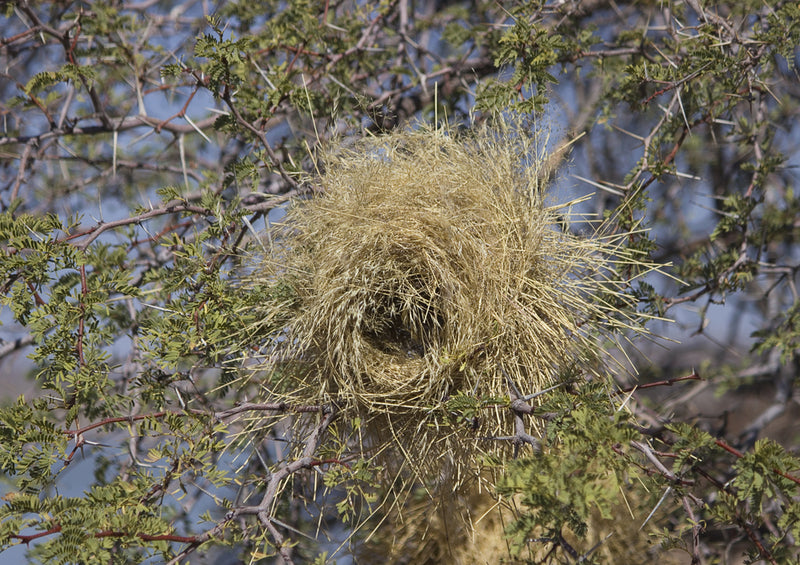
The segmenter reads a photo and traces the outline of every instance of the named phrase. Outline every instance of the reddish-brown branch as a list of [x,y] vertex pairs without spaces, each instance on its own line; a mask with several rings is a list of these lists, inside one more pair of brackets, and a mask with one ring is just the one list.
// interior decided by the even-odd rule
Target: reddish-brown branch
[[162,128],[171,121],[176,118],[181,118],[185,117],[188,107],[195,96],[199,90],[201,85],[199,79],[197,84],[181,109],[175,114],[163,121],[158,125],[156,126],[155,131],[156,133],[160,133]]
[[[110,417],[75,430],[63,430],[62,433],[69,436],[79,436],[91,430],[115,423],[126,422],[132,423],[150,418],[155,419],[161,419],[169,414],[182,415],[185,413],[179,412],[163,411],[149,414],[123,417]],[[197,412],[204,413],[201,411],[195,411]]]
[[89,431],[111,424],[126,422],[131,423],[148,419],[160,419],[170,415],[178,416],[195,415],[213,416],[217,420],[224,420],[241,413],[262,411],[275,412],[284,412],[305,413],[324,412],[327,408],[321,405],[302,405],[294,406],[284,403],[244,403],[232,408],[214,413],[197,409],[191,409],[184,411],[161,411],[153,413],[119,417],[109,417],[74,430],[62,430],[64,434],[72,437],[79,436]]
[[718,446],[739,458],[744,457],[744,453],[727,444],[726,442],[720,439],[716,439],[715,442]]
[[26,284],[31,292],[33,296],[36,306],[42,306],[46,304],[45,300],[41,296],[35,288],[31,282],[26,280]]
[[[744,453],[731,446],[724,441],[720,439],[716,439],[715,442],[719,447],[739,458],[745,457]],[[797,484],[800,485],[800,478],[796,477],[781,470],[773,467],[772,472]]]
[[614,393],[616,395],[627,393],[632,391],[645,389],[654,387],[667,386],[671,386],[675,383],[690,380],[703,380],[696,371],[691,374],[686,376],[669,379],[641,385],[638,385],[619,390]]
[[37,97],[30,93],[29,92],[28,98],[33,104],[39,108],[39,109],[44,115],[47,121],[51,128],[56,127],[56,123],[50,113],[45,106],[41,103]]
[[114,221],[106,222],[70,235],[64,238],[63,241],[67,241],[84,237],[88,238],[77,247],[84,251],[101,234],[108,230],[127,225],[139,223],[145,220],[163,215],[184,212],[188,212],[205,216],[212,215],[211,211],[201,206],[194,205],[181,201],[172,201],[161,207],[156,208],[135,216]]
[[681,81],[676,83],[672,83],[663,88],[656,91],[643,101],[643,105],[647,105],[650,102],[655,98],[663,94],[672,90],[681,84]]
[[96,135],[112,133],[114,131],[121,132],[144,126],[153,128],[160,127],[164,130],[174,133],[196,133],[197,129],[202,129],[212,126],[217,118],[213,116],[197,121],[194,125],[166,124],[162,121],[143,115],[121,117],[113,128],[104,124],[89,125],[84,127],[74,126],[59,128],[55,126],[48,130],[37,135],[5,136],[0,138],[0,145],[33,143],[40,146],[46,141],[68,135]]
[[[144,541],[167,541],[181,543],[195,543],[198,537],[194,536],[183,536],[172,534],[161,534],[157,535],[138,533],[134,536]],[[111,531],[102,531],[94,534],[94,537],[98,538],[109,537],[123,537],[131,535],[123,532]]]
[[[301,51],[300,50],[296,50],[292,59],[286,69],[287,74],[291,72],[294,67],[294,65],[301,53]],[[301,48],[304,46],[303,44]]]
[[321,460],[315,460],[310,463],[310,466],[319,466],[327,464],[335,464],[343,466],[350,469],[350,465],[346,462],[339,459],[325,459]]
[[179,222],[166,227],[157,233],[147,238],[133,241],[130,246],[129,250],[143,243],[150,243],[155,242],[162,238],[166,234],[179,229],[192,226],[194,222],[188,221],[183,222]]
[[667,309],[673,306],[684,303],[688,302],[692,302],[696,300],[705,294],[711,289],[711,285],[705,285],[693,294],[678,298],[668,298],[664,300],[664,304]]
[[[174,534],[149,534],[139,533],[133,534],[117,531],[105,530],[91,534],[94,538],[117,537],[123,537],[134,536],[145,542],[154,541],[166,541],[180,543],[197,543],[197,536],[182,536]],[[55,525],[47,530],[33,534],[28,535],[24,534],[12,534],[10,537],[28,545],[33,541],[37,539],[58,533],[63,529],[60,525]]]
[[[752,529],[748,523],[741,519],[737,519],[739,523],[758,550],[760,555],[775,565],[777,565],[771,553],[766,549],[761,541]],[[730,488],[727,483],[723,483],[713,477],[706,471],[699,467],[695,466],[693,470],[702,476],[717,488],[723,491],[730,492]],[[743,453],[730,446],[722,440],[716,440],[716,444],[737,457],[744,457]],[[787,477],[796,482],[797,478]]]
[[171,468],[165,472],[163,480],[159,483],[154,484],[152,488],[139,500],[143,505],[158,493],[160,492],[165,493],[173,477],[178,470],[180,463],[180,458],[174,459]]
[[[74,54],[80,34],[82,29],[79,21],[76,25],[76,31],[74,36],[72,40],[69,45],[69,49],[67,53],[71,63],[75,64]],[[65,33],[65,37],[68,38],[69,32]]]
[[778,469],[773,469],[773,472],[799,485],[800,485],[800,478],[798,478],[792,475],[782,471]]
[[741,519],[740,524],[745,531],[747,535],[754,544],[758,550],[760,555],[774,565],[778,565],[771,553],[763,544],[748,523]]
[[57,533],[61,531],[61,525],[56,525],[47,530],[34,534],[27,535],[21,534],[12,534],[10,537],[28,545],[31,541]]
[[18,40],[23,39],[29,36],[35,35],[39,31],[37,25],[24,31],[12,36],[5,38],[0,37],[0,46],[4,46],[15,42]]

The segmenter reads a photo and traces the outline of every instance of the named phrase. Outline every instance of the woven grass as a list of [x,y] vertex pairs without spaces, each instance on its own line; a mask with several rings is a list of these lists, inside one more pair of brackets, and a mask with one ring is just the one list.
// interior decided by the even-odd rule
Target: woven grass
[[[504,532],[516,517],[514,500],[498,501],[487,492],[474,489],[466,493],[460,493],[438,507],[433,507],[425,495],[410,497],[402,508],[396,510],[369,535],[357,553],[357,562],[363,565],[431,565],[445,563],[456,565],[484,565],[502,563],[551,563],[562,562],[553,557],[553,545],[548,540],[547,531],[541,528],[532,532],[530,538],[539,540],[520,548],[520,555],[514,556]],[[642,563],[658,561],[659,565],[677,565],[688,562],[683,550],[671,551],[661,547],[658,528],[651,522],[645,523],[653,503],[643,491],[637,491],[633,484],[616,505],[610,509],[610,517],[603,518],[598,511],[589,517],[587,531],[578,536],[566,527],[562,533],[566,542],[595,563]]]
[[[513,434],[512,415],[502,402],[512,388],[525,395],[547,388],[567,373],[588,375],[600,372],[598,338],[637,325],[622,313],[633,306],[625,291],[629,281],[617,274],[641,261],[618,245],[628,234],[605,235],[601,224],[590,237],[573,235],[567,228],[570,204],[553,204],[541,183],[543,157],[535,136],[502,124],[466,132],[425,128],[331,146],[320,160],[317,196],[294,204],[283,224],[271,236],[273,255],[258,277],[291,297],[264,305],[264,319],[273,327],[262,368],[282,377],[270,381],[267,393],[295,403],[332,403],[367,422],[368,438],[378,452],[385,447],[423,474],[448,468],[457,476],[478,452],[499,450],[509,443],[479,439]],[[498,398],[499,405],[482,408],[479,417],[460,421],[450,402],[459,394],[481,399]]]

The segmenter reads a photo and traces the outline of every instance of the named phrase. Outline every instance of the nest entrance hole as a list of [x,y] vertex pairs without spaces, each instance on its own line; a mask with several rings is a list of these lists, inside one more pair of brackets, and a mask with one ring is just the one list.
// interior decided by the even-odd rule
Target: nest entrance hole
[[445,322],[443,315],[430,298],[427,293],[415,291],[413,295],[393,293],[366,310],[366,322],[362,327],[361,334],[370,345],[382,353],[404,359],[425,357],[428,351],[441,341],[441,335]]

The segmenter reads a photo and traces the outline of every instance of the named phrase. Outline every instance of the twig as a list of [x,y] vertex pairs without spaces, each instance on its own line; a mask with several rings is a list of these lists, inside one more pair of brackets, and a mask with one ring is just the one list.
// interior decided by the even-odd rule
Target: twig
[[25,135],[0,137],[0,145],[19,144],[25,144],[33,141],[39,144],[52,139],[58,139],[68,135],[101,135],[110,133],[114,131],[121,132],[140,127],[148,126],[154,129],[160,126],[164,130],[175,134],[184,133],[196,133],[197,128],[203,129],[212,126],[217,118],[213,116],[193,123],[197,126],[167,123],[142,115],[128,116],[121,119],[113,129],[103,125],[71,126],[51,129],[36,135]]
[[238,123],[253,134],[264,148],[270,158],[271,164],[275,167],[282,178],[295,190],[299,189],[299,183],[293,178],[288,173],[272,147],[265,133],[243,117],[234,104],[230,91],[227,85],[220,97],[226,104],[234,117]]
[[246,403],[232,408],[214,413],[197,409],[190,409],[183,411],[161,411],[153,413],[130,416],[110,417],[87,425],[75,430],[61,430],[65,435],[78,436],[97,428],[116,423],[127,422],[131,423],[148,419],[160,419],[170,415],[177,416],[195,415],[200,416],[211,416],[220,421],[227,419],[233,416],[245,412],[262,411],[303,413],[324,412],[329,408],[321,405],[300,405],[294,406],[283,403]]
[[663,465],[647,445],[637,441],[631,441],[630,443],[632,447],[642,452],[653,464],[663,476],[676,483],[680,483],[681,479]]
[[[140,533],[131,534],[126,532],[122,532],[109,530],[104,530],[89,535],[94,538],[117,537],[126,537],[133,535],[143,541],[165,541],[181,543],[196,543],[198,536],[183,536],[172,534],[160,534],[156,535]],[[62,530],[61,525],[55,525],[47,530],[32,534],[11,534],[9,537],[27,545],[37,539],[58,533]]]
[[320,444],[324,433],[337,415],[335,408],[326,407],[324,416],[305,441],[305,445],[301,457],[281,467],[269,476],[265,492],[260,503],[255,506],[243,506],[235,508],[226,515],[224,520],[203,535],[198,536],[192,544],[166,565],[177,563],[191,553],[203,542],[214,537],[220,532],[226,523],[241,516],[250,515],[255,515],[272,537],[273,541],[286,565],[293,565],[293,561],[283,536],[274,525],[272,517],[273,507],[281,483],[293,474],[304,469],[309,469],[320,464],[314,455]]
[[[743,458],[746,454],[731,446],[721,439],[715,439],[715,444],[738,458]],[[770,470],[778,475],[799,485],[800,485],[800,478],[796,477],[777,468],[774,468]]]
[[692,524],[692,558],[691,565],[698,565],[701,563],[700,550],[700,542],[699,538],[701,530],[701,525],[698,521],[691,507],[687,496],[683,496],[682,499],[683,506]]
[[163,215],[182,212],[189,212],[205,216],[213,215],[212,211],[200,206],[189,204],[182,201],[174,200],[161,207],[155,208],[138,215],[118,220],[102,223],[96,226],[68,236],[64,239],[65,241],[84,237],[87,238],[76,247],[81,250],[86,250],[91,243],[104,232],[122,226],[139,223],[145,220]]
[[[271,517],[272,507],[282,481],[298,471],[326,464],[339,464],[347,466],[346,462],[336,459],[315,459],[314,455],[320,444],[324,433],[337,415],[335,408],[319,406],[298,406],[292,407],[283,403],[267,403],[263,404],[247,403],[232,409],[218,412],[214,415],[221,420],[245,411],[274,410],[293,411],[302,413],[319,412],[325,415],[306,440],[302,455],[299,459],[285,465],[270,475],[265,494],[259,506],[249,507],[238,507],[228,512],[224,518],[211,529],[201,535],[191,536],[181,536],[173,534],[147,534],[105,530],[88,535],[96,538],[136,536],[143,541],[164,541],[188,544],[187,548],[168,563],[176,563],[188,555],[204,542],[219,535],[229,522],[240,516],[255,514],[272,537],[280,554],[288,565],[293,563],[288,547],[284,545],[284,538],[275,527]],[[111,423],[140,421],[149,418],[162,418],[170,414],[185,415],[187,412],[163,412],[127,417],[108,418],[75,430],[64,430],[63,434],[76,437],[76,447],[73,453],[84,444],[83,433]],[[37,539],[58,533],[63,529],[57,524],[48,529],[34,534],[11,534],[10,537],[27,545]],[[168,473],[163,482],[155,486],[145,496],[145,501],[159,491],[166,488]],[[200,410],[191,410],[187,413],[200,414],[208,414]]]
[[635,390],[640,390],[654,387],[665,386],[672,386],[673,383],[689,380],[703,380],[694,370],[690,375],[649,383],[642,385],[637,385],[623,389],[618,390],[614,392],[614,395],[618,395],[634,391]]

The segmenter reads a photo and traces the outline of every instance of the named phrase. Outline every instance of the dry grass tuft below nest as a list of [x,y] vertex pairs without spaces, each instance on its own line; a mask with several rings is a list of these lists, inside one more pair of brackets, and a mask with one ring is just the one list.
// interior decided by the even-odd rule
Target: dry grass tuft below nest
[[279,233],[273,234],[274,255],[262,277],[291,291],[292,300],[265,305],[265,318],[285,321],[272,337],[267,368],[284,375],[283,386],[269,391],[301,403],[333,402],[372,421],[377,444],[390,438],[415,466],[432,458],[439,469],[443,460],[474,452],[479,437],[509,435],[510,411],[506,408],[487,409],[469,426],[451,421],[454,412],[445,403],[459,393],[475,398],[507,398],[512,385],[524,395],[540,391],[569,370],[597,370],[597,337],[630,324],[618,309],[632,305],[624,290],[628,282],[617,277],[620,265],[636,263],[638,259],[619,249],[620,235],[579,237],[561,229],[568,205],[548,206],[535,141],[518,127],[499,126],[465,133],[424,128],[332,147],[322,159],[323,172],[316,181],[320,195],[294,205]]

